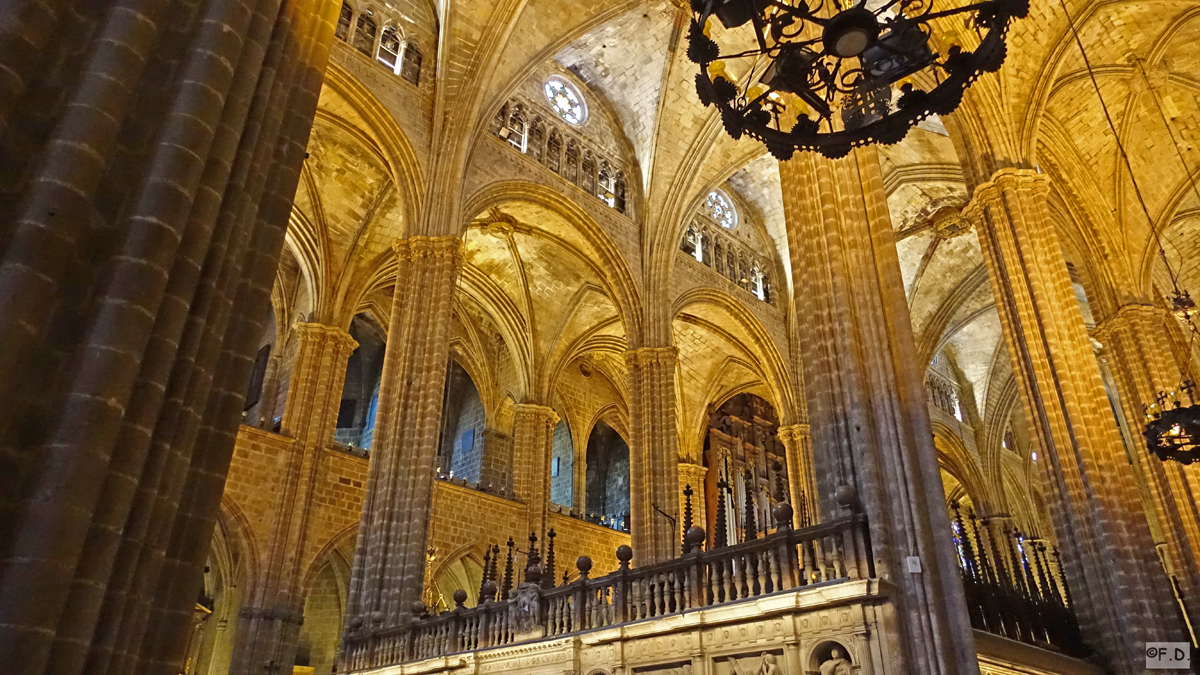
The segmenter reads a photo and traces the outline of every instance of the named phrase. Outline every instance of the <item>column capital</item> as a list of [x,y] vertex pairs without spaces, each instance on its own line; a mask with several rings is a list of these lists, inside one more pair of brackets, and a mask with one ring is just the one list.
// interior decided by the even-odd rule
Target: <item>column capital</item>
[[398,261],[405,262],[423,258],[453,258],[457,263],[461,258],[462,238],[455,236],[442,236],[438,237],[415,236],[395,242],[392,247]]
[[346,354],[350,353],[357,348],[359,343],[346,331],[334,326],[312,322],[296,322],[294,326],[298,340],[304,342],[322,342],[329,341],[344,347]]
[[1102,339],[1124,326],[1141,321],[1165,319],[1172,316],[1168,311],[1150,303],[1130,303],[1121,306],[1114,312],[1099,322],[1093,330],[1097,338]]
[[1031,194],[1047,195],[1051,181],[1048,175],[1029,169],[1021,169],[1006,167],[995,172],[988,180],[975,188],[970,201],[962,210],[963,215],[972,220],[976,219],[977,211],[1000,197],[1003,192],[1011,190]]
[[626,354],[627,365],[631,367],[643,367],[653,364],[660,364],[674,366],[678,356],[678,349],[673,346],[668,347],[646,347],[628,350]]
[[557,411],[550,407],[537,404],[522,403],[514,405],[514,415],[532,418],[535,422],[542,421],[550,427],[555,426],[560,419]]
[[785,443],[811,437],[811,426],[806,423],[798,423],[800,424],[785,425],[778,427],[778,433],[779,439]]

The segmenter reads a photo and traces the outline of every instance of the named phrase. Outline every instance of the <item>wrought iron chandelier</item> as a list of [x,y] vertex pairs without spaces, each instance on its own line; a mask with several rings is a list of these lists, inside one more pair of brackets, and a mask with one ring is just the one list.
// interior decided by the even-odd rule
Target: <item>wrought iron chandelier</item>
[[[1197,396],[1196,383],[1187,376],[1186,369],[1181,368],[1182,381],[1178,390],[1158,391],[1154,403],[1144,406],[1145,424],[1143,436],[1151,453],[1163,461],[1174,460],[1186,466],[1200,459],[1200,401]],[[1175,287],[1171,297],[1171,311],[1188,329],[1190,336],[1184,358],[1190,359],[1198,332],[1192,318],[1196,305],[1187,291],[1179,288],[1176,275],[1171,269],[1165,253],[1159,240],[1160,254]]]
[[1156,403],[1146,407],[1146,425],[1143,432],[1149,450],[1162,461],[1173,460],[1188,465],[1200,458],[1200,406],[1196,405],[1195,384],[1188,379],[1181,386],[1179,391],[1159,392]]
[[[903,139],[910,128],[932,114],[946,115],[957,108],[967,87],[982,73],[998,71],[1006,55],[1005,35],[1012,19],[1027,16],[1030,0],[988,0],[935,10],[932,0],[690,0],[693,17],[689,32],[688,57],[701,67],[696,79],[698,97],[706,105],[716,105],[728,134],[736,140],[744,135],[759,139],[778,160],[789,160],[797,149],[817,151],[830,158],[845,156],[854,147],[874,143],[893,144]],[[725,50],[710,36],[713,18],[729,31],[751,23],[756,44],[745,50]],[[726,71],[730,61],[749,61],[741,85]],[[935,23],[942,34],[933,40]]]

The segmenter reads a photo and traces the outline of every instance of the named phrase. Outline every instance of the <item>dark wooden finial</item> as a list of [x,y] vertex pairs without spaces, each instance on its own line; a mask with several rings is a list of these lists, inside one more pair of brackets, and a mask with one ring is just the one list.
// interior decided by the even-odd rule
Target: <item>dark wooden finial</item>
[[686,534],[693,525],[693,514],[692,497],[694,492],[690,484],[686,484],[683,493],[685,501],[683,524],[682,529],[684,533],[682,551],[684,554],[691,552],[691,546],[688,541]]

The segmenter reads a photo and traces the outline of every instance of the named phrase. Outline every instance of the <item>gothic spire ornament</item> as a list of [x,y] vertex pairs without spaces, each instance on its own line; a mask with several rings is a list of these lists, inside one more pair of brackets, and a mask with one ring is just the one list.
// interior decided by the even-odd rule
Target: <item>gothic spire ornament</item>
[[[964,92],[982,73],[998,71],[1006,55],[1005,35],[1012,20],[1028,15],[1029,0],[988,0],[957,6],[931,0],[690,0],[693,17],[689,32],[688,57],[701,67],[695,81],[700,102],[718,107],[727,133],[736,140],[744,135],[760,140],[778,160],[789,160],[796,150],[817,151],[830,158],[845,156],[854,147],[875,143],[892,144],[902,140],[910,128],[931,115],[952,113],[960,103]],[[713,22],[722,25],[721,44],[712,38]]]

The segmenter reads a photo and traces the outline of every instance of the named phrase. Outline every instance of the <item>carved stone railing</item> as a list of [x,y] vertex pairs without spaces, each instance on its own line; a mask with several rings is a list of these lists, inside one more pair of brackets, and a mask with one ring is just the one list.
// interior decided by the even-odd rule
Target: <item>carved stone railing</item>
[[760,539],[708,551],[698,550],[706,535],[701,527],[690,528],[685,545],[687,552],[675,560],[631,569],[632,550],[626,545],[616,549],[621,568],[605,577],[590,579],[592,561],[585,556],[578,559],[579,580],[547,589],[538,559],[526,569],[525,580],[503,600],[494,581],[484,583],[480,593],[484,600],[476,607],[466,608],[467,591],[460,589],[453,594],[457,607],[439,615],[422,617],[405,626],[372,630],[365,625],[354,629],[344,642],[339,671],[358,671],[590,631],[813,586],[874,577],[865,516],[858,514],[795,531],[791,526],[791,508],[777,509],[778,530]]

